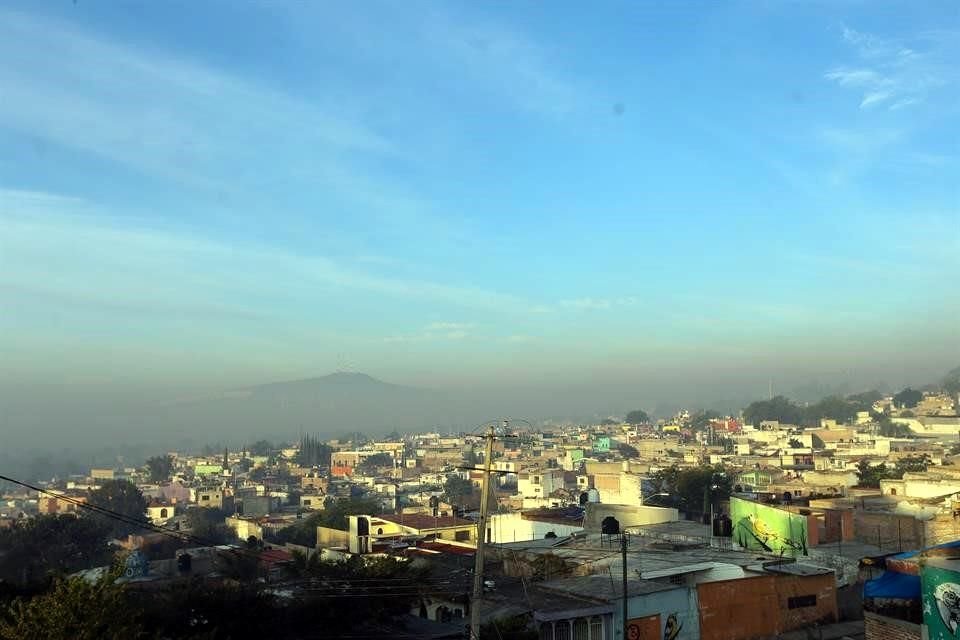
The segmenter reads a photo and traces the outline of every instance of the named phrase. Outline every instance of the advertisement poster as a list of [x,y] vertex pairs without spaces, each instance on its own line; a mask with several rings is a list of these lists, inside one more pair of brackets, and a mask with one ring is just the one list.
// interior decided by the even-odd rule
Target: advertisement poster
[[730,516],[733,523],[733,539],[737,544],[746,549],[776,553],[794,557],[807,554],[807,518],[799,514],[731,496],[730,503]]

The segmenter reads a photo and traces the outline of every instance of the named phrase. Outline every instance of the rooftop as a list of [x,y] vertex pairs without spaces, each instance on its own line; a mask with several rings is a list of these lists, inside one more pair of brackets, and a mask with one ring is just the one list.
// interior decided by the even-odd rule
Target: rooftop
[[373,517],[381,520],[417,530],[424,530],[472,526],[476,524],[470,520],[451,516],[433,516],[425,514],[381,514]]

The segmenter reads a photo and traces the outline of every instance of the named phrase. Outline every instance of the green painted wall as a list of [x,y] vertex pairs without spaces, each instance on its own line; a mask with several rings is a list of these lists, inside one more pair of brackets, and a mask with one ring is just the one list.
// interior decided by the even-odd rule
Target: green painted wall
[[923,622],[927,631],[926,637],[935,640],[960,638],[960,573],[951,569],[927,565],[921,568],[921,592],[923,612]]
[[730,503],[730,515],[733,525],[733,540],[742,547],[752,550],[769,552],[794,557],[807,554],[807,517],[795,513],[731,496]]

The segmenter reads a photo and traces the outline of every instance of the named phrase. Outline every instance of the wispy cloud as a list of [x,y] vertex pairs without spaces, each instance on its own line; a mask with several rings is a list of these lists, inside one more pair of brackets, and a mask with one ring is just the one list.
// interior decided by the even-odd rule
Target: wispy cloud
[[[132,48],[95,37],[65,24],[4,10],[0,14],[0,52],[9,63],[0,67],[0,85],[5,93],[0,105],[0,119],[5,125],[83,151],[91,152],[147,171],[187,179],[195,173],[211,178],[245,163],[250,156],[282,144],[338,152],[358,151],[392,153],[390,142],[358,121],[208,67],[159,52]],[[299,122],[297,139],[285,132],[290,121]],[[240,129],[246,131],[242,142],[228,139]]]
[[451,322],[432,322],[426,326],[426,330],[431,331],[462,331],[471,329],[475,326],[473,323]]
[[[460,234],[463,220],[452,211],[437,212],[427,198],[377,167],[410,163],[409,146],[400,147],[368,118],[361,99],[343,91],[308,100],[283,92],[265,82],[163,51],[115,40],[61,21],[0,9],[0,58],[8,62],[0,67],[0,126],[50,145],[103,160],[152,179],[172,183],[179,192],[197,193],[231,208],[231,225],[246,217],[257,221],[261,212],[313,221],[317,210],[338,211],[340,216],[325,215],[327,232],[356,218],[375,221],[381,235],[443,239]],[[283,206],[292,191],[298,193],[297,206],[310,211],[290,210]],[[282,165],[269,162],[270,158],[283,158]]]
[[639,298],[632,296],[624,296],[626,297],[608,298],[599,298],[587,297],[563,300],[560,302],[560,306],[564,308],[586,311],[593,310],[608,310],[615,307],[632,306],[639,303]]
[[395,343],[441,341],[456,341],[463,340],[471,336],[470,330],[475,326],[471,323],[441,322],[433,322],[425,326],[423,330],[415,333],[389,336],[384,338],[385,342]]
[[[533,311],[538,305],[522,298],[492,290],[430,281],[373,275],[326,256],[306,256],[266,246],[226,244],[172,230],[138,226],[107,215],[93,215],[96,205],[76,198],[0,189],[0,284],[23,294],[30,292],[47,297],[60,295],[65,302],[83,297],[93,302],[106,298],[116,302],[153,309],[162,304],[181,305],[191,301],[235,310],[242,300],[244,308],[252,308],[259,300],[285,298],[296,309],[331,290],[346,295],[389,296],[404,299],[422,299],[456,307],[522,315]],[[470,328],[466,323],[437,323],[431,328],[446,331],[451,337]]]
[[924,102],[933,88],[947,84],[955,76],[943,59],[943,51],[935,46],[921,52],[907,46],[897,40],[883,38],[844,27],[842,33],[843,39],[855,53],[858,61],[854,64],[839,65],[825,72],[824,78],[844,88],[855,90],[860,94],[859,107],[864,110],[884,107],[891,110],[898,110]]
[[426,21],[423,32],[428,45],[452,64],[469,82],[478,84],[497,95],[499,99],[510,102],[525,110],[552,116],[563,116],[583,107],[593,92],[567,76],[560,70],[565,66],[562,59],[550,62],[556,53],[518,30],[477,18],[466,21],[436,14],[431,20]]

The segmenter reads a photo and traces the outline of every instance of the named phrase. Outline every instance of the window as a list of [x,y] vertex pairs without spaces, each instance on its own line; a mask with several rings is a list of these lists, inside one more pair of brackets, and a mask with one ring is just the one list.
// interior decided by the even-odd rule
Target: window
[[201,501],[208,501],[210,500],[210,496],[208,495],[202,495],[201,497]]
[[536,485],[540,484],[541,480],[540,476],[532,476],[532,483]]
[[455,541],[470,541],[470,530],[462,530],[460,531],[456,531],[454,537]]
[[383,534],[383,530],[382,528],[378,528],[377,531],[377,535],[381,535]]
[[160,510],[160,518],[167,518],[168,516],[168,511],[165,507]]
[[788,598],[788,608],[793,609],[816,606],[817,602],[817,597],[814,593],[810,595],[797,596]]

